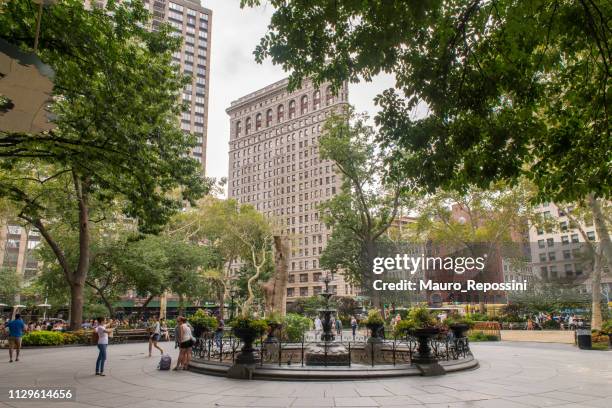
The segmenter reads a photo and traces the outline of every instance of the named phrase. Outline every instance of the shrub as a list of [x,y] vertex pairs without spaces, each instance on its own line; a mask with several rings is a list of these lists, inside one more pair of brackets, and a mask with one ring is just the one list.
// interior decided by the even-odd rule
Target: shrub
[[299,314],[294,313],[290,313],[285,316],[284,323],[283,333],[287,339],[291,342],[300,342],[302,339],[303,333],[309,329],[311,325],[311,320],[308,318]]
[[368,316],[364,323],[368,326],[375,325],[384,325],[384,321],[379,310],[377,309],[372,309],[368,312]]
[[267,315],[265,319],[268,324],[269,325],[273,324],[277,324],[279,325],[283,323],[283,319],[279,312],[272,312],[271,313]]
[[470,328],[474,327],[475,323],[471,318],[467,316],[452,315],[443,322],[447,325],[465,324],[466,325]]
[[602,332],[608,334],[608,335],[612,335],[612,320],[608,320],[602,324]]
[[63,338],[63,344],[74,344],[79,343],[79,336],[73,333],[67,332],[63,332],[65,333],[61,333],[61,334]]
[[552,320],[550,320],[545,321],[542,325],[543,329],[547,329],[552,330],[560,329],[560,324],[558,321],[550,319]]
[[436,327],[438,324],[436,319],[433,315],[430,310],[425,307],[414,307],[408,314],[408,319],[412,324],[414,329],[421,329],[431,327]]
[[63,344],[64,338],[61,332],[45,331],[34,331],[24,335],[22,341],[23,345],[28,346],[48,346],[59,345]]
[[497,341],[499,340],[498,336],[490,334],[486,334],[482,332],[475,332],[468,336],[470,342],[471,341],[476,341],[474,342],[483,341]]
[[394,336],[400,337],[404,335],[415,328],[415,323],[410,320],[401,320],[395,325],[394,332],[393,331]]
[[166,326],[169,328],[175,328],[176,326],[176,320],[174,319],[167,319],[166,322]]
[[256,319],[248,317],[239,316],[230,323],[235,334],[237,330],[245,330],[249,329],[254,331],[256,336],[260,336],[264,334],[268,329],[268,325],[266,321],[262,319]]
[[217,329],[218,323],[217,319],[215,317],[209,316],[206,312],[199,308],[193,315],[188,318],[188,320],[195,329],[199,328],[204,330],[213,331]]

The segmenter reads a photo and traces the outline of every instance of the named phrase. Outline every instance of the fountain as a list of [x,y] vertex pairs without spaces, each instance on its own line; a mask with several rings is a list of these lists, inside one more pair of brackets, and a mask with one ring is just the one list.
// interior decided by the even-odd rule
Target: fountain
[[349,354],[345,346],[340,342],[334,342],[335,338],[333,331],[331,316],[336,310],[329,307],[329,302],[333,294],[329,292],[329,284],[332,280],[327,273],[323,281],[325,285],[325,290],[319,294],[324,298],[324,308],[318,310],[322,318],[323,333],[321,335],[320,342],[309,345],[305,353],[305,359],[306,365],[315,366],[349,366]]

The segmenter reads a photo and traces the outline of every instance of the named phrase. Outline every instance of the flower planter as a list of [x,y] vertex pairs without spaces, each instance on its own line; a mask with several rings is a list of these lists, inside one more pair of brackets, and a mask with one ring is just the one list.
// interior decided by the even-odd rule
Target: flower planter
[[435,327],[430,328],[416,329],[411,331],[411,334],[416,338],[418,342],[418,346],[416,354],[412,358],[412,362],[416,364],[432,364],[437,362],[437,358],[431,353],[430,339],[440,333],[440,329]]
[[269,327],[267,337],[265,341],[265,343],[278,343],[279,341],[277,337],[276,338],[276,333],[279,328],[283,326],[282,325],[281,323],[269,322],[268,325]]
[[235,364],[255,364],[256,362],[254,351],[253,344],[256,339],[258,335],[257,331],[251,328],[234,328],[233,331],[236,336],[242,341],[243,345],[240,354],[236,357]]
[[469,329],[470,328],[468,324],[465,324],[459,323],[457,324],[452,324],[449,326],[455,338],[456,339],[466,338],[466,333]]
[[369,343],[374,343],[383,342],[381,333],[384,329],[384,324],[380,323],[374,323],[372,324],[366,324],[366,326],[370,331],[370,336],[367,341]]
[[199,338],[203,337],[205,334],[209,332],[208,328],[206,327],[198,326],[194,326],[193,329],[193,333],[194,337]]

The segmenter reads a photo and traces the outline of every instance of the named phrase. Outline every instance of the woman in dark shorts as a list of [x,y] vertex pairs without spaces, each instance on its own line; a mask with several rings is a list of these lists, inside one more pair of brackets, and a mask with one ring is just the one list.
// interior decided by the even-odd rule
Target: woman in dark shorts
[[176,366],[173,370],[178,370],[180,369],[187,370],[191,356],[192,352],[192,348],[194,344],[194,340],[192,335],[191,330],[184,317],[181,316],[177,318],[177,322],[179,325],[178,333],[179,355]]
[[163,356],[164,350],[158,346],[158,342],[161,336],[161,323],[164,319],[162,318],[160,322],[156,318],[152,318],[154,319],[153,323],[151,327],[151,334],[149,338],[149,358],[152,354],[152,348],[154,347],[158,349]]

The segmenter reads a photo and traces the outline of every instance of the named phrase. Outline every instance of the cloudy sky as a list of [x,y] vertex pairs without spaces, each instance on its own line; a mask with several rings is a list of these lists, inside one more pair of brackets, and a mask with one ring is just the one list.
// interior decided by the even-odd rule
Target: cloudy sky
[[[253,51],[259,40],[264,35],[273,10],[269,5],[251,9],[240,10],[239,0],[201,0],[203,6],[213,11],[211,47],[208,147],[206,172],[209,177],[227,177],[228,162],[229,120],[225,110],[233,100],[266,86],[283,78],[288,75],[280,68],[267,61],[260,65],[254,61]],[[366,111],[372,115],[375,111],[373,97],[382,90],[393,86],[393,79],[388,76],[379,76],[371,83],[351,84],[349,88],[349,100],[359,112]]]

